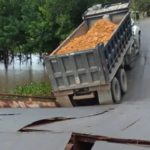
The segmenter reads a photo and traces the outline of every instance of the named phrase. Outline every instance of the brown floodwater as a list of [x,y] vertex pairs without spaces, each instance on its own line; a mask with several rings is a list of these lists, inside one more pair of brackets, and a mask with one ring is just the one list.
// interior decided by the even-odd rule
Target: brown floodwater
[[24,56],[20,62],[19,57],[15,57],[13,62],[8,65],[8,68],[6,72],[5,66],[3,62],[0,62],[0,90],[1,94],[2,92],[4,93],[8,92],[18,86],[26,84],[32,82],[49,82],[48,75],[47,75],[45,67],[43,66],[43,62],[44,61],[40,60],[39,55],[32,55],[32,60],[31,62],[29,58],[27,61],[25,57]]

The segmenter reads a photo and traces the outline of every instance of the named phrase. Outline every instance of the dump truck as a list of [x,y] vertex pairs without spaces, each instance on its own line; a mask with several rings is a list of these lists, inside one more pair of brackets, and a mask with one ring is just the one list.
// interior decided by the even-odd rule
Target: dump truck
[[[140,28],[136,25],[131,17],[130,12],[130,1],[121,2],[119,3],[99,4],[95,5],[90,8],[82,15],[83,21],[73,32],[69,37],[65,40],[49,55],[45,56],[44,60],[45,60],[46,67],[53,89],[53,93],[56,98],[57,103],[61,106],[69,107],[72,106],[81,106],[90,105],[120,103],[122,99],[122,96],[126,93],[128,88],[127,81],[126,69],[133,67],[133,62],[135,58],[140,52],[140,37],[141,33]],[[94,48],[85,49],[80,51],[75,51],[68,53],[59,53],[61,49],[71,42],[74,39],[82,36],[86,34],[93,26],[97,21],[102,19],[106,19],[117,25],[110,37],[108,41],[102,43],[98,43]],[[90,44],[85,41],[85,45]],[[93,39],[95,35],[93,33],[92,37]]]

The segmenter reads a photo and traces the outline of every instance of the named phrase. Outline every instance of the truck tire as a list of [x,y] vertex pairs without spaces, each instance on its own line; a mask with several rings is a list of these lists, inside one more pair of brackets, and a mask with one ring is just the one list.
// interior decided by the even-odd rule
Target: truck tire
[[111,83],[111,90],[112,94],[113,102],[117,104],[121,103],[121,90],[119,82],[117,78],[115,76]]
[[117,75],[117,77],[119,81],[120,86],[122,94],[125,94],[126,93],[128,88],[127,83],[127,76],[125,71],[122,67],[122,69],[120,69]]

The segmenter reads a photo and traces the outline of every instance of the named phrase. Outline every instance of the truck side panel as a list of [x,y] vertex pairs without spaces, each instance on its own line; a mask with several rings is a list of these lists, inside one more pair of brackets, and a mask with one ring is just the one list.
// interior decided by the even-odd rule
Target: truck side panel
[[118,67],[124,62],[120,62],[120,60],[123,60],[125,55],[127,51],[131,46],[130,41],[132,44],[132,38],[131,40],[132,34],[132,30],[130,14],[127,14],[120,24],[116,31],[115,30],[111,38],[105,46],[105,48],[103,50],[104,59],[101,60],[105,61],[103,63],[107,69],[105,69],[106,71],[105,76],[107,80],[107,82],[111,82],[112,78],[113,78],[112,74],[115,75],[117,71],[118,68],[116,70],[116,65],[117,65],[119,61],[120,63]]

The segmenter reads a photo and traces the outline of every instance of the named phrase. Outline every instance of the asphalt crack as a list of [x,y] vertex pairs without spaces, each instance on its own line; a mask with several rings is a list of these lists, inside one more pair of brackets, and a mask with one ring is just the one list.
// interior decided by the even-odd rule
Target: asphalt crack
[[141,120],[139,119],[137,119],[137,120],[133,122],[126,127],[121,130],[124,131],[133,126],[139,121]]

